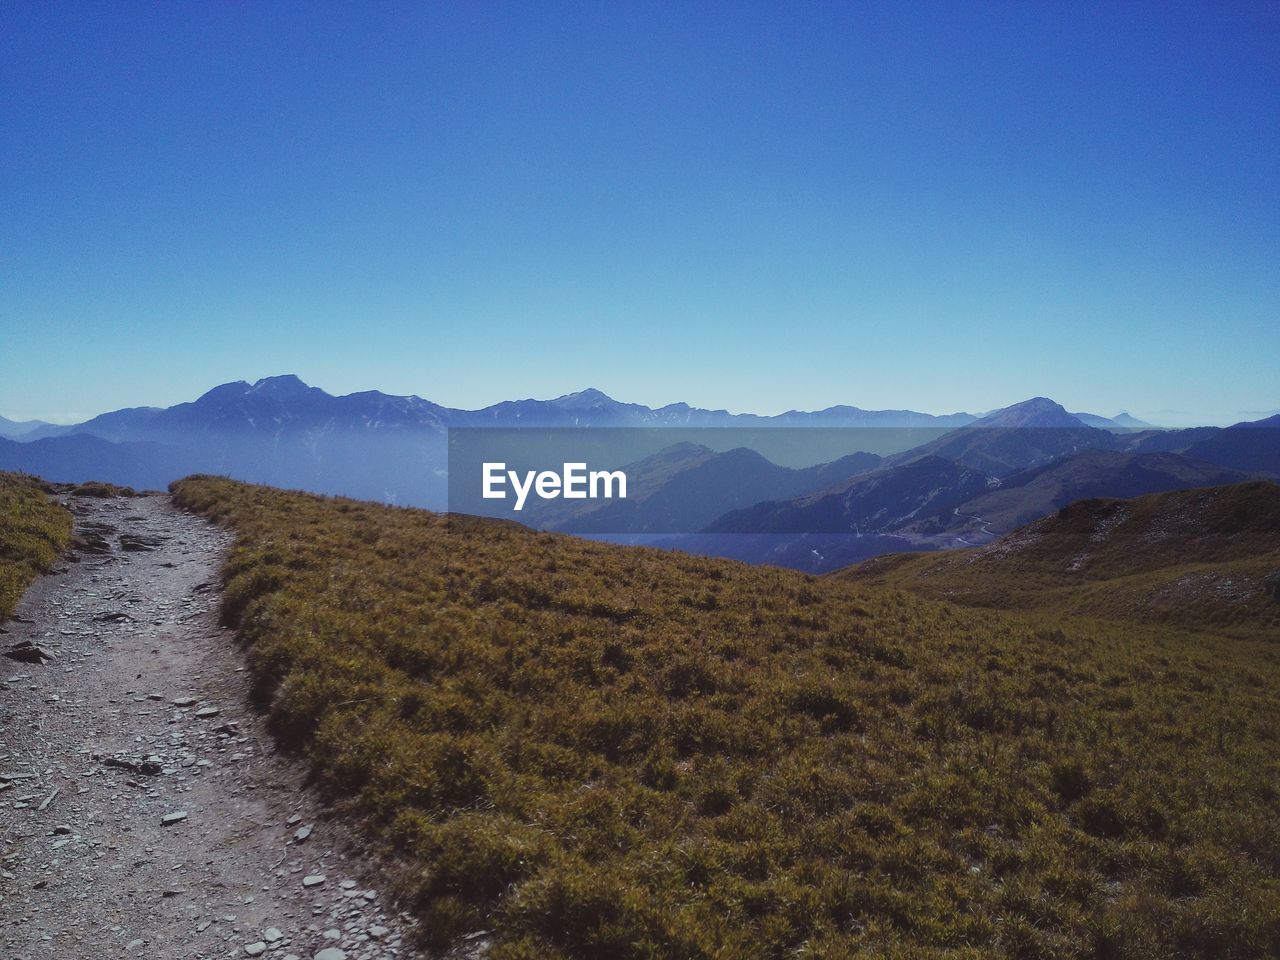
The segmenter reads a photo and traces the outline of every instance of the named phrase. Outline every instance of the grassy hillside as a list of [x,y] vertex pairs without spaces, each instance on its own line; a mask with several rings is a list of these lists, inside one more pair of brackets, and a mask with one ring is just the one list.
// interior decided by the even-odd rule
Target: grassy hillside
[[48,570],[59,553],[68,544],[73,518],[66,510],[52,503],[37,480],[24,475],[0,472],[0,620],[10,615],[26,587],[37,575]]
[[1245,637],[1280,639],[1280,485],[1265,480],[1249,483],[1155,494],[1129,500],[1097,499],[1080,501],[982,548],[939,555],[901,555],[874,559],[836,576],[872,585],[897,587],[966,604],[1167,624]]
[[608,546],[504,525],[194,477],[175,486],[177,501],[233,527],[238,541],[226,570],[225,617],[237,626],[278,736],[307,749],[321,789],[386,840],[406,863],[400,879],[439,945],[476,930],[494,931],[492,958],[691,958],[1273,957],[1280,954],[1280,648],[1127,626],[1073,625],[945,605],[847,582],[649,550]]

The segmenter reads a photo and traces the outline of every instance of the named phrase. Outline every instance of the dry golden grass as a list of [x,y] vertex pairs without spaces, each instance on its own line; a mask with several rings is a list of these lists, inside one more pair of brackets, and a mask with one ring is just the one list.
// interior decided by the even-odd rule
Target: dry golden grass
[[72,524],[72,516],[50,500],[41,482],[30,476],[0,472],[0,620],[9,615],[29,583],[40,573],[47,572],[58,555],[68,545]]
[[1132,958],[1280,956],[1280,649],[1136,625],[1061,622],[1058,618],[965,609],[834,579],[537,533],[500,522],[453,520],[421,512],[194,477],[174,486],[178,502],[234,528],[238,541],[227,567],[224,613],[246,645],[259,694],[281,739],[306,750],[320,787],[411,864],[402,883],[439,946],[478,928],[495,931],[494,960],[525,958]]

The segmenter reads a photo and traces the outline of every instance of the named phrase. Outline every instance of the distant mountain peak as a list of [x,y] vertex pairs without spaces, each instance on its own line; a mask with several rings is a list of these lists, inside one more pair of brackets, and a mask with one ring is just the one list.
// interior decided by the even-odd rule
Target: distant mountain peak
[[565,408],[580,408],[607,405],[612,405],[619,403],[599,389],[589,387],[583,390],[563,395],[554,399],[552,403]]
[[1034,427],[1085,428],[1085,424],[1061,405],[1047,397],[1035,397],[991,413],[972,424],[973,427]]
[[221,384],[208,390],[197,398],[194,403],[198,405],[206,406],[212,402],[216,402],[226,399],[241,396],[254,387],[246,381],[241,380]]
[[1135,417],[1126,411],[1123,411],[1116,414],[1111,418],[1113,422],[1122,427],[1143,429],[1150,428],[1152,424]]
[[1010,405],[1003,410],[1008,411],[1065,412],[1065,407],[1048,397],[1038,396]]
[[252,385],[252,390],[279,396],[301,395],[317,389],[305,383],[301,378],[294,374],[284,374],[260,379]]

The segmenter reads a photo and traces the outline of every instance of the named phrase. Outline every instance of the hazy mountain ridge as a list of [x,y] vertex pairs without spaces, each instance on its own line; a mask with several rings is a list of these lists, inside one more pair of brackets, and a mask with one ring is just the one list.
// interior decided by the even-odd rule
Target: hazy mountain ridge
[[942,457],[924,456],[907,463],[882,469],[827,489],[787,502],[766,502],[722,516],[707,527],[704,533],[833,534],[881,534],[923,531],[931,532],[944,526],[961,503],[990,488],[995,481],[991,476]]
[[[809,414],[792,412],[772,417],[702,409],[679,403],[657,408],[617,401],[592,388],[552,399],[505,401],[475,411],[448,408],[416,396],[397,396],[371,390],[335,397],[290,375],[219,384],[195,400],[165,408],[139,407],[112,411],[71,426],[42,425],[20,438],[25,441],[62,439],[56,447],[0,451],[0,466],[20,470],[40,470],[52,461],[63,480],[100,479],[156,488],[193,472],[215,472],[247,481],[440,509],[447,507],[445,436],[449,427],[693,427],[878,426],[911,428],[927,425],[941,428],[974,419],[966,413],[939,417],[908,411],[867,411],[854,407],[835,407]],[[152,443],[149,466],[140,449],[115,450],[70,438],[87,435],[113,444]]]
[[1125,412],[1121,412],[1112,417],[1107,417],[1084,412],[1072,412],[1072,416],[1081,421],[1084,425],[1098,428],[1128,432],[1130,431],[1156,429],[1154,425],[1138,419]]
[[[629,502],[567,508],[563,502],[536,506],[522,521],[579,533],[656,534],[684,531],[663,544],[774,563],[781,556],[808,569],[829,569],[837,556],[855,560],[882,547],[929,549],[975,543],[1063,505],[1064,497],[1125,495],[1238,480],[1248,475],[1280,475],[1280,426],[1280,417],[1231,427],[1165,431],[1138,428],[1140,421],[1072,413],[1048,398],[1038,397],[978,417],[960,413],[940,417],[907,410],[869,411],[843,404],[818,411],[761,416],[671,404],[656,408],[616,400],[594,387],[548,400],[513,400],[468,412],[419,398],[366,391],[336,397],[288,375],[222,384],[186,404],[116,410],[70,427],[41,425],[0,447],[0,468],[23,470],[70,482],[98,479],[152,489],[194,472],[222,474],[252,482],[438,509],[448,506],[446,433],[450,427],[743,427],[767,430],[786,427],[875,427],[891,455],[836,459],[855,449],[825,453],[826,467],[779,466],[775,454],[706,450],[631,464],[635,483]],[[755,541],[728,538],[755,534]]]
[[504,401],[474,410],[446,407],[418,397],[393,395],[374,390],[336,396],[310,386],[292,374],[265,378],[253,383],[238,381],[216,386],[194,401],[166,408],[148,407],[127,408],[102,414],[76,425],[62,426],[47,425],[44,435],[90,433],[109,440],[139,439],[138,432],[190,428],[231,428],[298,421],[312,425],[330,418],[335,424],[362,421],[371,428],[397,423],[447,427],[500,425],[507,426],[851,426],[938,427],[957,426],[977,420],[973,414],[957,413],[938,416],[907,410],[866,410],[845,404],[810,412],[792,410],[778,415],[762,415],[698,408],[679,402],[656,408],[616,400],[594,387],[547,400],[529,399]]
[[42,421],[36,420],[16,421],[0,416],[0,438],[15,440],[30,438],[32,433],[50,425]]
[[704,528],[727,510],[747,506],[772,497],[796,496],[874,469],[884,459],[874,454],[857,452],[833,462],[799,469],[776,465],[754,450],[738,448],[718,453],[706,447],[682,443],[624,468],[632,487],[626,500],[584,502],[583,506],[569,506],[566,501],[548,501],[528,518],[535,524],[564,532],[652,533],[686,533]]

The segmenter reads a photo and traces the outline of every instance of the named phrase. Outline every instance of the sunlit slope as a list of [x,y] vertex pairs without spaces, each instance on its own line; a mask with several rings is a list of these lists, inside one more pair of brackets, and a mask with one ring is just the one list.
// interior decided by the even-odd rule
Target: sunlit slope
[[1274,646],[1233,641],[1214,651],[1171,630],[1072,624],[956,607],[831,579],[538,533],[519,527],[197,478],[176,485],[178,502],[230,525],[239,538],[226,570],[225,613],[247,645],[260,692],[282,739],[306,748],[322,790],[381,837],[406,864],[399,881],[440,946],[480,930],[493,931],[492,958],[711,958],[1268,957],[1280,953],[1280,738],[1280,666]]
[[878,558],[837,574],[837,578],[906,589],[967,604],[1153,622],[1244,636],[1280,639],[1280,484],[1257,482],[1156,494],[1128,500],[1100,499],[1080,501],[982,548],[939,555],[901,555]]

